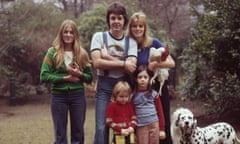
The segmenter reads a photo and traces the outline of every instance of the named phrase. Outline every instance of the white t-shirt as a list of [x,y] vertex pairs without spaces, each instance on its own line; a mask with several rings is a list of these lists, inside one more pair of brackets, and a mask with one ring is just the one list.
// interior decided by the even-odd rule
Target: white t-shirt
[[72,63],[73,57],[73,52],[71,51],[65,51],[64,54],[64,59],[65,65],[70,65],[68,64]]
[[[108,45],[107,47],[109,55],[120,59],[123,60],[127,57],[132,57],[130,56],[137,57],[137,43],[131,38],[129,38],[129,43],[128,52],[125,52],[125,38],[127,37],[123,37],[123,39],[117,39],[113,38],[107,31],[107,41]],[[103,39],[103,32],[98,32],[94,34],[92,38],[90,51],[99,50],[103,47],[104,44]],[[116,69],[114,70],[107,70],[108,72],[108,77],[117,78],[122,77],[124,74],[124,70],[122,69]],[[97,75],[103,76],[104,74],[104,73],[103,69],[98,69],[97,71]]]

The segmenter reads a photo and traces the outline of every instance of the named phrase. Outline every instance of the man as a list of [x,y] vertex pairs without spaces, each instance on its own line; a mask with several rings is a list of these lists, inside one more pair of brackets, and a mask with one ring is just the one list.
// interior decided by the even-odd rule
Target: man
[[124,35],[124,29],[128,23],[127,14],[125,7],[121,3],[114,2],[108,7],[106,17],[107,22],[109,30],[103,34],[103,32],[98,32],[93,35],[91,45],[91,56],[93,63],[94,67],[97,71],[98,80],[96,98],[96,116],[95,114],[96,124],[94,144],[108,144],[109,140],[109,134],[108,129],[106,126],[106,114],[105,116],[107,106],[111,98],[113,88],[116,83],[121,80],[126,80],[128,79],[126,75],[128,75],[134,72],[136,68],[137,56],[137,44],[133,39],[129,38]]

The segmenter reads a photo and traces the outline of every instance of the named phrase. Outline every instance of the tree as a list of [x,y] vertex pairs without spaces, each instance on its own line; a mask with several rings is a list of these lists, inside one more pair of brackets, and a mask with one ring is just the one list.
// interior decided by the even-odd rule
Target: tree
[[108,6],[104,3],[100,4],[94,4],[91,10],[88,11],[83,13],[80,18],[81,19],[79,25],[79,34],[80,34],[83,47],[89,51],[90,47],[91,39],[93,34],[98,31],[105,31],[107,30],[106,15],[105,17],[107,7]]
[[15,99],[28,96],[29,88],[33,88],[31,87],[39,84],[39,74],[41,63],[43,59],[44,54],[51,45],[51,43],[57,32],[56,26],[61,24],[62,20],[66,18],[66,15],[58,8],[51,3],[35,3],[30,0],[20,0],[13,4],[11,8],[9,8],[9,15],[6,15],[5,19],[9,19],[9,27],[7,32],[6,25],[1,25],[0,33],[6,33],[5,35],[1,35],[1,43],[0,48],[1,52],[0,57],[1,63],[4,68],[3,75],[4,76],[9,78],[10,88],[10,92],[11,98]]
[[[192,37],[189,48],[185,49],[182,56],[183,66],[185,73],[184,81],[181,83],[182,95],[193,98],[202,97],[207,102],[214,102],[214,110],[224,112],[230,109],[239,109],[240,99],[240,64],[239,66],[240,58],[240,19],[238,18],[240,15],[240,0],[221,0],[217,1],[209,0],[205,0],[198,3],[193,0],[191,1],[192,13],[196,20],[196,22],[192,31]],[[199,7],[202,7],[204,11],[200,11]]]
[[64,11],[74,15],[75,17],[76,18],[77,18],[84,12],[88,10],[89,10],[90,6],[96,1],[93,0],[54,0],[60,2],[60,4],[61,2],[64,10]]
[[147,14],[149,18],[154,19],[158,27],[158,29],[162,29],[165,30],[170,38],[175,39],[175,41],[179,41],[186,38],[189,34],[189,27],[191,26],[189,12],[188,13],[189,2],[186,0],[139,0],[135,2],[139,9],[143,11]]

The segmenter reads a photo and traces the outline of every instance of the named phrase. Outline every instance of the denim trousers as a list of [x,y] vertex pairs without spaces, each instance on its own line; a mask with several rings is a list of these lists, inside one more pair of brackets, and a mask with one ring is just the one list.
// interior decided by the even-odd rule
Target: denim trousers
[[106,109],[108,104],[109,104],[111,97],[113,88],[116,83],[121,80],[125,80],[124,77],[120,78],[112,78],[100,76],[98,78],[98,82],[96,95],[96,99],[95,118],[95,125],[96,123],[95,129],[95,133],[94,144],[108,144],[109,142],[109,129],[106,125]]
[[65,93],[57,94],[52,94],[51,101],[51,108],[52,116],[54,127],[54,132],[55,140],[54,144],[67,144],[67,133],[68,113],[69,115],[70,120],[71,138],[71,144],[84,144],[84,126],[86,110],[86,100],[85,95],[83,90],[76,92],[72,92],[70,91]]

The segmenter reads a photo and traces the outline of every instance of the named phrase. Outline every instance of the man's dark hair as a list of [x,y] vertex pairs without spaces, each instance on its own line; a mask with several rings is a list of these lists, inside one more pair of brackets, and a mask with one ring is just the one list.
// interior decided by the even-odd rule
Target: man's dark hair
[[108,8],[107,10],[106,19],[109,29],[110,27],[110,14],[115,13],[113,14],[123,15],[124,19],[124,28],[127,26],[128,20],[126,8],[119,2],[113,2]]

